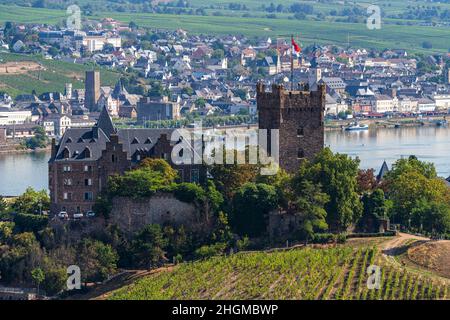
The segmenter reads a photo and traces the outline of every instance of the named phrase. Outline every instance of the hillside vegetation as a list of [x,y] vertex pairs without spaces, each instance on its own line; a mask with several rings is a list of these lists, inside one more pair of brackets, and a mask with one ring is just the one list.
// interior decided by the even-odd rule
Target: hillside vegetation
[[[308,247],[303,249],[295,249],[288,251],[241,253],[226,257],[217,257],[202,261],[178,265],[172,272],[162,272],[140,279],[135,283],[120,289],[108,298],[118,300],[193,299],[330,299],[344,300],[361,299],[401,300],[406,299],[449,299],[449,285],[439,281],[386,264],[375,248],[362,247],[358,248],[340,247],[316,249]],[[367,284],[368,276],[367,267],[374,264],[381,266],[381,285],[379,290],[369,290]]]
[[[19,63],[22,62],[34,62],[40,65],[40,70],[30,70],[17,74],[0,74],[0,92],[6,92],[14,97],[20,94],[31,94],[34,89],[38,95],[45,92],[64,92],[64,87],[65,83],[73,83],[73,89],[83,88],[84,84],[85,70],[92,70],[92,65],[83,65],[67,62],[52,60],[46,60],[38,56],[4,53],[0,53],[0,65],[4,63],[11,62]],[[102,69],[101,72],[101,79],[102,85],[108,85],[113,86],[117,81],[120,75],[119,73]]]
[[[159,9],[153,7],[143,8],[144,2],[138,3],[136,8],[129,2],[118,3],[107,1],[93,3],[84,0],[79,3],[83,12],[82,17],[86,19],[99,19],[105,17],[113,17],[125,23],[136,22],[139,26],[164,29],[182,28],[194,33],[223,34],[243,34],[247,36],[271,37],[275,38],[281,35],[292,34],[299,36],[303,45],[315,43],[359,46],[378,49],[393,48],[404,48],[412,51],[431,52],[448,52],[449,48],[447,39],[448,29],[447,21],[450,14],[450,3],[433,3],[422,1],[407,2],[398,0],[377,2],[382,11],[382,30],[369,30],[366,25],[366,21],[369,16],[367,9],[369,2],[353,2],[344,3],[336,1],[276,1],[264,3],[252,0],[218,1],[194,0],[186,7],[178,7],[178,1],[168,1],[167,7],[162,5]],[[60,1],[58,5],[47,4],[47,8],[34,8],[5,5],[0,5],[0,21],[62,23],[67,19],[65,9],[72,1]],[[292,11],[291,6],[300,3],[304,6],[297,11]],[[433,48],[423,48],[423,41],[429,42]]]

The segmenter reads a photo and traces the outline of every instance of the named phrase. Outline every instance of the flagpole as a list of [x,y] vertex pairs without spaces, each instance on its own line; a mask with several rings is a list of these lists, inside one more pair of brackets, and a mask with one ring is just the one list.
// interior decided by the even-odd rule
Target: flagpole
[[294,44],[293,46],[294,37],[292,33],[291,38],[291,70],[291,91],[293,91],[294,87],[294,82],[293,84],[294,78],[294,62],[293,58]]

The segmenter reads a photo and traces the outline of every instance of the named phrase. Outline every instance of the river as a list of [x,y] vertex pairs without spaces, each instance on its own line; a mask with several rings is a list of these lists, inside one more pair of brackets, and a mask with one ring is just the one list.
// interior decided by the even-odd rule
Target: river
[[[360,157],[362,169],[373,168],[378,172],[384,160],[390,165],[398,159],[413,154],[422,160],[434,163],[440,176],[445,177],[450,176],[450,128],[442,127],[406,127],[402,128],[379,128],[357,132],[335,131],[326,132],[325,142],[333,151],[347,154],[353,157]],[[48,169],[47,162],[51,153],[45,152],[18,154],[0,154],[0,195],[14,196],[23,193],[29,185],[38,190],[47,189]]]

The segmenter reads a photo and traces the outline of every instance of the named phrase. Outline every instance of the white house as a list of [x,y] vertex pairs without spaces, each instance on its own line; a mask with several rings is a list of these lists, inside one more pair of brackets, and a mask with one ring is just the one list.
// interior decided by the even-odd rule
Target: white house
[[434,97],[436,109],[439,110],[449,110],[450,108],[450,95],[435,95]]
[[392,97],[385,95],[376,95],[375,97],[375,101],[374,108],[372,111],[376,113],[383,113],[394,112],[394,102]]
[[4,108],[0,108],[0,125],[24,124],[32,120],[32,115],[31,111],[27,110],[12,110],[8,108],[2,107]]

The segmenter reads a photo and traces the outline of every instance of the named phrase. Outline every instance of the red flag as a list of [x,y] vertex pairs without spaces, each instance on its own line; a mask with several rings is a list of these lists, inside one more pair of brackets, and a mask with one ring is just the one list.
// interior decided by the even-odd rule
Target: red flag
[[292,47],[293,46],[296,53],[300,53],[301,51],[301,49],[299,45],[295,42],[293,38],[291,39],[292,43]]

